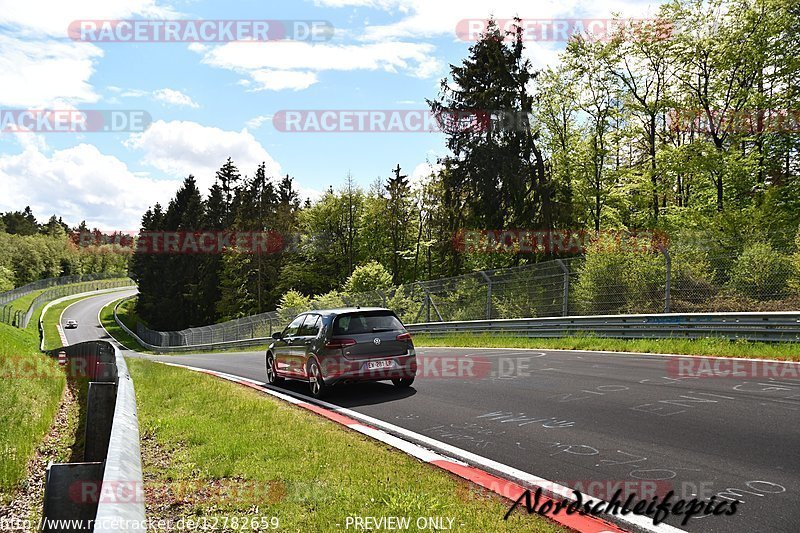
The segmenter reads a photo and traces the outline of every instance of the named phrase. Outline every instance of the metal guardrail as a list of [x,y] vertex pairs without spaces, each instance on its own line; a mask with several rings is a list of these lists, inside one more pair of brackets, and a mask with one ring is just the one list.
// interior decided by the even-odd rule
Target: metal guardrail
[[260,337],[249,339],[245,339],[190,345],[166,346],[157,346],[149,343],[144,340],[127,326],[118,316],[117,312],[120,305],[129,300],[136,298],[136,295],[120,299],[114,307],[113,314],[116,324],[135,340],[139,344],[146,349],[158,353],[167,353],[188,352],[196,350],[215,349],[215,348],[226,349],[236,347],[251,347],[271,343],[273,338],[269,337]]
[[[74,344],[45,352],[64,364],[70,378],[89,380],[86,408],[84,463],[52,463],[48,465],[43,514],[45,519],[43,531],[56,531],[48,525],[57,520],[81,520],[83,525],[74,531],[89,531],[88,525],[96,532],[117,531],[122,528],[128,531],[146,531],[143,483],[136,402],[133,383],[121,352],[110,342],[98,340]],[[98,498],[91,495],[117,494],[122,486],[126,498]]]
[[118,348],[114,347],[118,379],[117,384],[117,394],[102,483],[101,494],[107,493],[103,490],[108,486],[112,489],[122,483],[133,488],[135,496],[128,501],[101,500],[98,504],[94,532],[119,531],[118,524],[127,524],[126,531],[146,531],[145,508],[143,492],[143,475],[141,461],[138,420],[134,385],[127,368],[126,363]]
[[682,338],[695,339],[708,337],[767,342],[800,342],[800,312],[752,312],[748,313],[709,313],[613,315],[512,319],[417,323],[406,325],[409,332],[436,335],[455,333],[486,333],[530,337],[559,337],[581,335],[592,335],[605,337],[639,339],[654,338]]

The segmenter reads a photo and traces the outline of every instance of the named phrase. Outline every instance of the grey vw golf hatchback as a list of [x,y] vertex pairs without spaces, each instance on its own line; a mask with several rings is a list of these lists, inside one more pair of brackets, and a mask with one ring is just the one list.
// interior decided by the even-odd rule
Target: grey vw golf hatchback
[[281,332],[273,333],[274,342],[268,348],[265,360],[267,383],[275,385],[286,379],[306,381],[310,384],[311,395],[319,399],[332,386],[339,383],[390,380],[398,387],[408,387],[413,383],[417,369],[415,350],[411,336],[392,310],[381,308],[344,308],[342,309],[309,311],[299,315]]

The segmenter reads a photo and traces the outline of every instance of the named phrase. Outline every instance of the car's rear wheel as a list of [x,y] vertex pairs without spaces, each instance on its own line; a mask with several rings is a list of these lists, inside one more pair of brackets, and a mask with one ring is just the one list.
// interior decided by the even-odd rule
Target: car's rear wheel
[[275,368],[274,356],[270,351],[266,357],[266,364],[265,362],[266,369],[267,383],[271,385],[278,385],[283,382],[283,378],[277,375]]
[[400,378],[392,379],[392,383],[396,386],[400,388],[406,388],[410,387],[413,383],[414,381],[414,377],[410,377],[412,378]]
[[318,399],[324,397],[327,393],[329,388],[324,382],[319,364],[316,360],[312,360],[309,365],[309,381],[311,394],[313,397]]

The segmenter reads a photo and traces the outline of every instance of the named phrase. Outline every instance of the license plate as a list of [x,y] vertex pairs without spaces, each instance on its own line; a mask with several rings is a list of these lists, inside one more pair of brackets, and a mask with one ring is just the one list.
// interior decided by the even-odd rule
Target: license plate
[[384,360],[382,361],[377,361],[367,362],[367,370],[374,370],[392,367],[393,363],[391,360]]

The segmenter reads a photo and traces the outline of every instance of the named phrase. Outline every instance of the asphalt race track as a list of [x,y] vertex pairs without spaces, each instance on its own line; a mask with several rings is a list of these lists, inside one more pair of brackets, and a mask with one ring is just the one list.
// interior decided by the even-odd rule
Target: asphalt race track
[[[410,390],[400,391],[388,383],[336,387],[328,401],[542,477],[609,500],[616,487],[646,495],[674,490],[678,498],[737,499],[742,502],[733,516],[694,517],[684,527],[674,516],[666,522],[688,531],[733,532],[800,532],[800,379],[757,378],[685,378],[676,373],[675,358],[652,356],[542,350],[418,348],[418,357],[428,365]],[[146,357],[215,370],[264,381],[264,356],[260,352]],[[134,290],[97,296],[69,306],[63,317],[79,319],[79,329],[65,331],[70,343],[108,337],[96,319],[101,306]],[[284,388],[305,393],[307,385],[292,382]]]

